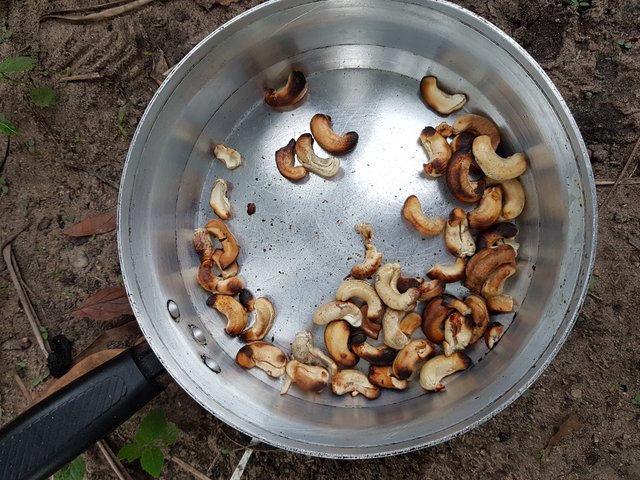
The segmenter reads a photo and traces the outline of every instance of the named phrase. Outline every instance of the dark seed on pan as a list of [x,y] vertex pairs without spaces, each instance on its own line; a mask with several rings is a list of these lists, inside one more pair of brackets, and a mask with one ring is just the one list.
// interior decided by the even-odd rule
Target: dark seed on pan
[[255,203],[248,203],[247,206],[247,214],[249,215],[253,215],[256,211],[256,207]]

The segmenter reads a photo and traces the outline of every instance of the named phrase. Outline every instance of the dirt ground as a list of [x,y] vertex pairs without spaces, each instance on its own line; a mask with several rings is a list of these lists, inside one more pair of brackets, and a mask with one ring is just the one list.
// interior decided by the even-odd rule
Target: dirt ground
[[[75,353],[81,350],[110,325],[69,316],[77,303],[99,289],[120,284],[115,232],[90,238],[71,239],[60,232],[80,218],[115,207],[118,192],[107,181],[118,182],[131,136],[140,117],[158,85],[150,78],[153,54],[162,49],[170,66],[176,63],[211,30],[259,2],[252,0],[221,7],[212,0],[162,0],[125,16],[91,25],[73,25],[37,19],[50,9],[74,6],[73,0],[0,0],[0,58],[24,54],[39,59],[37,68],[25,77],[57,91],[57,104],[47,109],[35,107],[28,99],[26,86],[0,83],[0,109],[23,133],[13,138],[1,174],[9,190],[0,195],[1,241],[29,220],[29,227],[13,243],[15,255],[41,320],[51,335],[63,333],[73,340]],[[591,290],[575,328],[555,361],[535,385],[502,414],[470,433],[437,447],[398,457],[363,462],[348,462],[308,458],[263,446],[250,459],[243,478],[409,478],[574,479],[640,479],[640,406],[632,401],[640,392],[640,327],[634,305],[640,291],[640,185],[621,185],[600,213],[598,258]],[[640,44],[635,37],[640,35],[640,1],[592,0],[592,6],[579,11],[566,0],[459,0],[455,1],[496,24],[525,47],[550,75],[572,110],[588,146],[596,179],[614,179],[620,172],[640,134]],[[169,452],[214,479],[230,477],[249,440],[207,413],[173,384],[148,407],[163,409],[183,434]],[[34,338],[3,262],[0,271],[0,423],[5,423],[22,411],[25,402],[13,378],[18,361],[27,363],[19,373],[30,390],[41,391],[48,383],[30,386],[47,369],[36,343],[24,351],[15,344],[23,336]],[[87,453],[87,479],[116,478],[94,446]],[[581,428],[563,437],[557,446],[543,453],[545,445],[566,416],[575,414]],[[114,450],[132,438],[144,411],[111,434],[107,440]],[[166,464],[162,479],[193,478],[173,463]],[[99,72],[99,80],[62,83],[64,75]],[[124,464],[133,478],[147,478],[137,464]],[[69,166],[76,164],[101,175],[107,182]],[[638,155],[628,171],[637,178]],[[598,187],[600,200],[612,188]],[[7,139],[0,137],[0,161]],[[619,38],[630,42],[627,49],[616,42]]]

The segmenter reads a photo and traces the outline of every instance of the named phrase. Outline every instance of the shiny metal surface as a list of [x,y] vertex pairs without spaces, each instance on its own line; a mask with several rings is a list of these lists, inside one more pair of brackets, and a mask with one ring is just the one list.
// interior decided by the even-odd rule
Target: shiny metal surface
[[[432,445],[469,430],[506,407],[537,378],[567,337],[582,301],[594,258],[596,227],[594,186],[586,151],[570,113],[548,78],[523,49],[487,22],[452,4],[436,1],[351,0],[335,1],[286,0],[266,3],[234,19],[205,39],[182,61],[152,99],[135,135],[124,171],[119,202],[119,249],[124,278],[136,316],[151,346],[177,382],[206,409],[243,432],[283,448],[319,456],[354,458],[388,455]],[[422,275],[435,262],[449,260],[441,239],[423,239],[402,221],[399,211],[406,196],[416,193],[429,213],[446,215],[455,204],[443,181],[427,180],[420,172],[425,156],[417,141],[421,128],[443,120],[424,106],[418,96],[418,81],[427,72],[436,76],[450,89],[467,93],[470,99],[464,111],[488,114],[501,127],[504,152],[526,150],[531,166],[523,178],[528,204],[520,220],[519,272],[508,288],[518,304],[518,314],[499,318],[511,327],[489,356],[480,344],[471,350],[474,368],[448,380],[446,393],[428,395],[416,383],[407,393],[385,392],[376,401],[335,397],[331,393],[279,395],[279,381],[269,379],[260,371],[244,371],[233,362],[241,343],[223,334],[224,320],[204,304],[207,296],[195,280],[198,259],[191,245],[192,231],[214,216],[207,203],[212,183],[221,176],[233,185],[230,195],[234,216],[228,223],[239,240],[241,273],[256,296],[270,296],[278,313],[269,339],[287,351],[296,331],[312,328],[311,315],[316,306],[330,299],[351,266],[362,259],[363,247],[353,225],[366,220],[374,225],[375,243],[389,261],[400,261],[406,275]],[[329,113],[337,131],[355,130],[361,135],[358,147],[342,159],[342,171],[330,181],[313,175],[298,185],[289,182],[276,171],[273,152],[306,131],[313,113]],[[309,95],[299,108],[283,113],[272,111],[261,100],[261,86],[282,82],[293,64],[308,73]],[[240,151],[246,161],[239,169],[230,172],[210,154],[211,144],[222,142]],[[182,323],[173,322],[165,306],[170,298],[180,305]],[[189,325],[196,325],[206,337],[206,347],[194,342]],[[222,372],[214,376],[200,356],[205,354]],[[256,203],[256,214],[248,216],[245,206]]]

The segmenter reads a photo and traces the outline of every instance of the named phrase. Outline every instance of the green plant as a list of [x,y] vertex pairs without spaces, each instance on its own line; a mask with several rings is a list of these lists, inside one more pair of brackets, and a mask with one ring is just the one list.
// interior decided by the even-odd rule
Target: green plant
[[591,7],[590,0],[570,0],[571,5],[575,7],[584,9],[589,8]]
[[0,113],[0,133],[10,136],[11,135],[19,135],[19,129],[9,121],[3,113]]
[[71,462],[64,466],[53,475],[54,480],[80,480],[84,479],[86,471],[86,465],[84,459],[80,456]]
[[50,373],[48,370],[46,372],[39,376],[35,378],[31,381],[31,385],[34,387],[39,385],[45,380],[49,377]]
[[165,414],[160,410],[151,410],[142,421],[136,433],[134,443],[124,445],[117,454],[118,459],[132,462],[139,459],[142,469],[157,479],[161,472],[164,464],[164,454],[162,449],[174,444],[178,438],[178,430],[175,424],[167,421]]
[[4,177],[0,177],[0,197],[4,196],[4,195],[8,194],[9,190],[9,188]]
[[615,40],[615,43],[621,48],[626,49],[630,49],[632,48],[634,43],[635,43],[639,40],[638,39],[634,37],[635,38],[629,39],[619,38]]
[[42,339],[46,341],[48,338],[48,331],[46,327],[42,326],[40,326],[39,329]]
[[37,87],[32,89],[30,93],[31,99],[35,105],[42,107],[48,107],[52,105],[55,101],[55,92],[51,89],[47,87]]
[[73,292],[67,287],[66,286],[63,290],[63,294],[69,299],[73,301],[74,300],[76,299],[76,294]]
[[26,368],[27,366],[27,362],[24,360],[20,360],[15,363],[16,370],[21,370]]
[[546,453],[544,449],[540,449],[535,455],[534,458],[540,462],[541,462],[544,460]]
[[24,73],[33,70],[37,64],[36,60],[30,57],[19,56],[17,57],[10,57],[0,62],[0,80],[6,81],[12,83],[21,83],[12,78],[8,74]]
[[126,116],[127,110],[127,104],[125,104],[119,108],[118,113],[118,128],[120,132],[123,137],[126,137],[127,133],[127,131],[125,127]]
[[637,394],[631,401],[631,402],[633,405],[640,406],[640,394]]
[[3,42],[8,40],[12,37],[13,33],[6,25],[2,25],[1,27],[0,25],[0,43],[4,43]]

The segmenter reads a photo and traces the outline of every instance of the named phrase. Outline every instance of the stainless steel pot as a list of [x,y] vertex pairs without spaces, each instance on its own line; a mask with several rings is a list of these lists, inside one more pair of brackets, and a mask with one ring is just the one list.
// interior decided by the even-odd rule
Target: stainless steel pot
[[[278,447],[311,455],[340,458],[361,458],[396,454],[440,443],[477,426],[505,408],[530,386],[554,357],[570,331],[584,296],[594,259],[596,235],[595,189],[586,151],[573,118],[555,87],[534,60],[516,43],[488,22],[453,4],[433,0],[409,1],[379,0],[322,1],[284,0],[265,3],[234,19],[211,34],[183,59],[157,92],[138,126],[124,170],[119,201],[119,248],[124,279],[135,314],[151,347],[173,378],[206,409],[235,428]],[[523,178],[528,204],[520,220],[518,273],[508,289],[517,302],[517,313],[499,318],[510,328],[490,355],[481,345],[470,350],[474,368],[449,380],[445,393],[426,395],[417,384],[405,393],[386,392],[376,401],[299,393],[279,396],[279,383],[256,371],[244,371],[233,362],[241,343],[224,335],[222,320],[205,304],[206,294],[195,282],[198,259],[191,245],[192,232],[213,216],[207,203],[213,181],[220,176],[233,184],[231,198],[234,216],[228,223],[241,244],[241,273],[254,293],[271,297],[278,311],[272,341],[287,351],[296,331],[310,328],[313,308],[331,298],[342,278],[362,254],[362,244],[352,227],[363,220],[374,224],[375,242],[388,261],[400,261],[407,275],[420,275],[436,261],[449,261],[441,239],[424,240],[400,220],[400,208],[406,196],[417,193],[430,213],[445,215],[457,204],[442,183],[419,174],[425,157],[417,141],[421,128],[443,121],[420,102],[417,83],[426,72],[437,76],[448,89],[467,93],[470,99],[464,111],[488,114],[501,128],[503,152],[526,151],[531,166]],[[307,130],[310,117],[319,111],[331,115],[337,131],[357,130],[361,137],[357,149],[342,160],[342,172],[332,181],[313,176],[300,184],[291,184],[276,172],[274,151]],[[306,71],[310,92],[301,107],[286,113],[272,111],[261,101],[262,86],[281,84],[293,65]],[[221,142],[238,149],[246,159],[243,167],[230,172],[211,156],[211,145]],[[251,217],[244,211],[250,201],[258,207]]]

